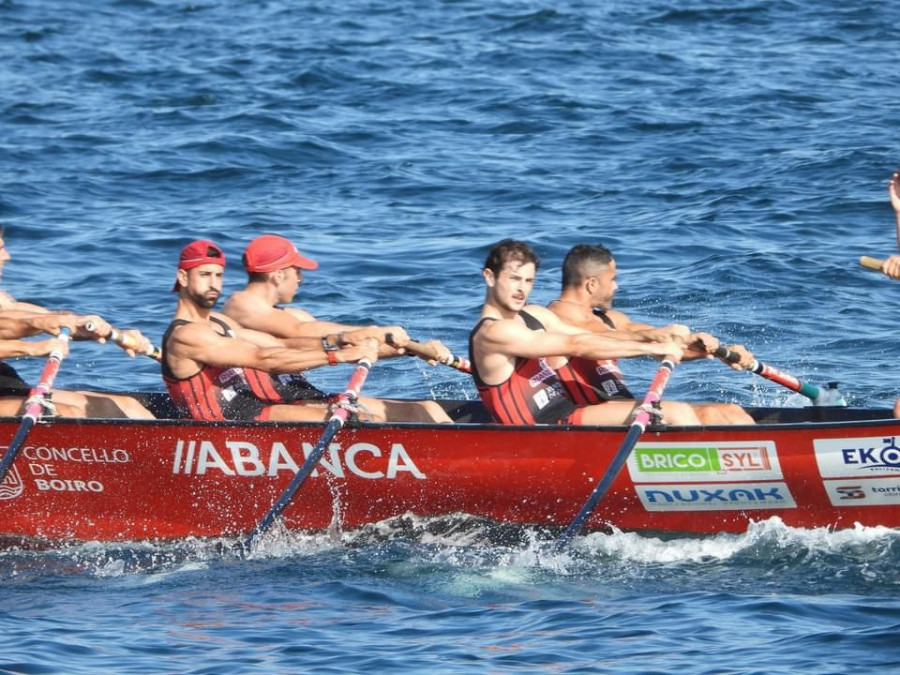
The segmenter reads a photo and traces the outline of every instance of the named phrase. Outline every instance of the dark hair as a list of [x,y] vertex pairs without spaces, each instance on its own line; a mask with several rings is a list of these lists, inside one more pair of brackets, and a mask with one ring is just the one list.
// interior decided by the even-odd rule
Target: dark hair
[[536,271],[540,268],[540,258],[529,245],[523,242],[511,239],[504,239],[493,246],[489,252],[484,265],[484,269],[490,269],[495,275],[499,274],[504,265],[512,261],[517,261],[523,263],[533,263]]
[[562,275],[562,288],[577,286],[585,280],[587,269],[590,264],[603,265],[609,265],[613,258],[612,253],[602,245],[579,244],[570,249],[563,262]]

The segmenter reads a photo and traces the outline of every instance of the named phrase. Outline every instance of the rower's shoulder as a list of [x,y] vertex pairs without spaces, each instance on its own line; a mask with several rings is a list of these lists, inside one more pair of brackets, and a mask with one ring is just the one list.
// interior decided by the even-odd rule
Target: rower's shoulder
[[546,307],[536,304],[524,306],[522,311],[528,314],[542,322],[546,323],[547,321],[554,322],[558,320],[558,316],[552,311]]
[[251,307],[254,303],[254,297],[244,289],[235,291],[227,298],[222,307],[222,313],[229,316],[239,314]]
[[572,302],[565,301],[559,298],[549,303],[547,309],[555,316],[567,322],[578,321],[585,319],[585,309],[579,304]]

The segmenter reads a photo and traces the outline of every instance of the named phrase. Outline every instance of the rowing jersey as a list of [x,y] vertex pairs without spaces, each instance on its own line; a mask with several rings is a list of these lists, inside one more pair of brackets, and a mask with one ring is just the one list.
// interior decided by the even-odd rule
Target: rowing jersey
[[[176,327],[190,322],[177,318],[168,327],[163,337],[161,366],[163,378],[173,403],[182,415],[198,420],[232,420],[267,419],[267,407],[284,402],[267,372],[251,368],[231,367],[227,368],[205,365],[194,375],[181,379],[175,377],[168,365],[166,350],[169,337]],[[234,337],[233,333],[225,322],[215,317],[210,317],[210,321],[221,326],[226,337]]]
[[[591,405],[611,400],[627,400],[635,399],[627,387],[616,359],[599,360],[571,357],[565,365],[556,370],[568,394],[577,405]],[[595,308],[593,313],[611,328],[615,330],[615,324],[603,309]]]
[[[494,421],[504,424],[529,424],[544,423],[554,424],[577,421],[576,406],[569,397],[556,372],[542,359],[516,357],[513,372],[507,380],[497,385],[487,385],[478,374],[473,346],[474,336],[486,321],[497,320],[492,317],[483,317],[471,332],[469,338],[469,355],[472,366],[472,374],[481,399]],[[544,327],[537,318],[521,310],[520,315],[529,329],[543,332]]]

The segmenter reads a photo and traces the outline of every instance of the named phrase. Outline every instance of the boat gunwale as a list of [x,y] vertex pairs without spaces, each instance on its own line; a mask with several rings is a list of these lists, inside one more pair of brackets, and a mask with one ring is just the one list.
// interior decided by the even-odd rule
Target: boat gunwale
[[[878,408],[855,408],[858,413],[884,413],[884,417],[877,416],[855,419],[790,421],[786,422],[761,422],[756,424],[680,426],[648,426],[644,433],[678,433],[735,431],[746,432],[757,430],[762,433],[780,430],[794,430],[849,429],[869,426],[900,425],[900,418],[893,417],[891,410]],[[524,425],[507,425],[491,422],[453,422],[449,423],[349,421],[344,424],[344,429],[380,430],[408,429],[413,430],[448,430],[472,432],[494,431],[524,433],[562,433],[576,431],[607,433],[625,433],[630,425],[560,425],[546,424]],[[180,418],[136,419],[128,418],[76,418],[54,417],[38,421],[39,426],[51,426],[61,424],[70,424],[90,426],[115,424],[125,426],[219,428],[307,429],[323,430],[325,422],[298,422],[247,420],[219,420],[211,421]],[[767,411],[796,410],[793,408],[763,407],[746,407],[750,411]],[[20,424],[22,418],[13,416],[0,416],[0,423]]]

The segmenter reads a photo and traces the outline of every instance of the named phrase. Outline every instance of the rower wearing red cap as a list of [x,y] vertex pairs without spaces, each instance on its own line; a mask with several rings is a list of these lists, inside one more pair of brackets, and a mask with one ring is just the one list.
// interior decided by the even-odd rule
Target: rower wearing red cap
[[[374,337],[380,341],[379,358],[393,357],[404,353],[398,346],[408,343],[409,337],[404,329],[398,326],[370,326],[362,327],[317,320],[312,314],[297,307],[283,307],[293,299],[303,278],[303,272],[318,269],[317,262],[300,254],[295,245],[286,238],[272,234],[264,234],[254,239],[245,249],[243,263],[248,275],[248,282],[245,288],[232,294],[223,306],[223,312],[244,327],[267,333],[282,339],[311,338],[321,341],[321,348],[327,355],[346,344],[359,344],[367,338]],[[411,401],[364,398],[360,400],[367,409],[390,421],[451,422],[441,405],[433,401]],[[308,391],[312,386],[304,379],[281,377],[278,385],[284,387],[284,391]],[[437,340],[427,343],[441,356],[450,356],[449,350]]]
[[[356,334],[348,334],[347,344],[335,350],[323,350],[321,338],[303,337],[282,340],[269,334],[245,328],[226,315],[212,311],[221,294],[226,258],[220,247],[208,240],[197,240],[185,246],[180,256],[174,289],[179,295],[174,317],[163,338],[162,353],[162,375],[174,404],[184,416],[206,420],[239,419],[294,421],[322,421],[327,417],[330,396],[316,390],[305,396],[293,396],[279,385],[275,376],[302,372],[308,369],[336,363],[353,362],[366,358],[373,362],[377,359],[378,341],[369,336],[367,340]],[[358,401],[370,420],[385,421],[377,406],[363,396]],[[292,265],[298,262],[297,257],[291,257]]]

